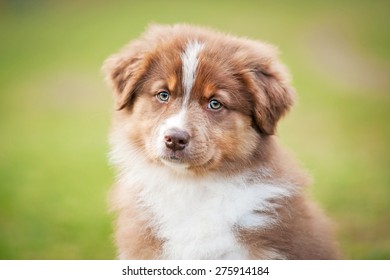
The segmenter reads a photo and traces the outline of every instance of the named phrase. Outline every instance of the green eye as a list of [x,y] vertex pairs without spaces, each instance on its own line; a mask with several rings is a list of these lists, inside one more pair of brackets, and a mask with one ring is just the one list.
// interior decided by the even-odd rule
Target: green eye
[[159,92],[156,96],[159,101],[164,102],[168,102],[170,95],[167,91],[163,91]]
[[208,108],[212,110],[216,111],[222,108],[222,104],[218,101],[214,99],[210,100],[210,101],[208,105]]

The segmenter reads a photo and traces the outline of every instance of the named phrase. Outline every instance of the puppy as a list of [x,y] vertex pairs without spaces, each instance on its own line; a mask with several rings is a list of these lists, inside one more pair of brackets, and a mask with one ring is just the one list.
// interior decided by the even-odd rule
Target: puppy
[[163,26],[152,26],[138,39],[133,41],[121,51],[106,60],[104,67],[107,80],[113,88],[116,108],[110,138],[111,147],[110,160],[117,170],[117,182],[113,191],[111,205],[117,214],[116,237],[119,258],[124,259],[333,259],[338,255],[326,218],[306,196],[304,189],[308,184],[307,177],[278,145],[275,135],[278,120],[293,106],[294,92],[290,85],[287,71],[278,60],[276,48],[261,42],[231,36],[207,29],[185,25]]

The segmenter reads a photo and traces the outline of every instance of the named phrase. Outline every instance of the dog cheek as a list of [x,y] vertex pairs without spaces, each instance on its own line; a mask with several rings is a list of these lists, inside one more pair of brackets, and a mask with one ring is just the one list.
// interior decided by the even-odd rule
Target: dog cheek
[[251,157],[255,150],[257,146],[258,140],[258,136],[256,132],[251,128],[251,120],[249,117],[243,116],[237,113],[232,117],[228,123],[228,126],[223,129],[223,133],[219,139],[219,148],[222,152],[224,159],[228,161],[235,161],[240,160],[240,162],[245,161]]
[[165,147],[163,139],[164,138],[163,133],[164,135],[164,127],[162,123],[156,122],[155,121],[155,126],[149,128],[149,132],[150,134],[148,138],[148,142],[149,154],[156,158],[158,158],[163,154]]
[[155,133],[155,128],[158,127],[158,118],[156,118],[156,114],[155,109],[151,107],[148,99],[141,96],[135,103],[132,111],[129,117],[126,121],[127,122],[128,130],[129,140],[135,148],[139,151],[144,152],[147,158],[154,159],[156,154],[155,150],[155,146],[153,142],[154,137]]

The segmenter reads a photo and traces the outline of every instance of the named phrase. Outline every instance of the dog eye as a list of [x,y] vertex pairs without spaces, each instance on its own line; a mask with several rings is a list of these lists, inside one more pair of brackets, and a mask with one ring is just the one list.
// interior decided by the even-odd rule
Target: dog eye
[[215,111],[220,110],[222,108],[222,104],[218,101],[214,99],[212,99],[208,104],[208,108]]
[[159,101],[164,102],[168,102],[170,95],[167,91],[163,91],[159,92],[156,96]]

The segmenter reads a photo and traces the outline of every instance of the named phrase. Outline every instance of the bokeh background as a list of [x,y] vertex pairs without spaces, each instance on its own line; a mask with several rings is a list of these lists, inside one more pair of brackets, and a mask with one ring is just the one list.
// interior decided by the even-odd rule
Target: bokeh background
[[0,259],[111,259],[116,256],[112,240],[111,217],[107,210],[106,196],[113,179],[112,169],[108,166],[106,156],[108,149],[107,140],[112,104],[111,92],[105,84],[100,70],[103,60],[133,38],[137,37],[150,22],[167,23],[185,22],[209,26],[231,33],[267,41],[279,46],[282,60],[291,70],[299,98],[298,104],[290,115],[280,123],[279,133],[282,144],[293,153],[313,176],[314,184],[311,192],[336,224],[338,239],[346,259],[390,259],[390,107],[390,1],[348,1],[344,0],[314,1],[185,1],[122,1],[116,0],[104,1],[80,0],[76,1],[12,0],[0,0]]

